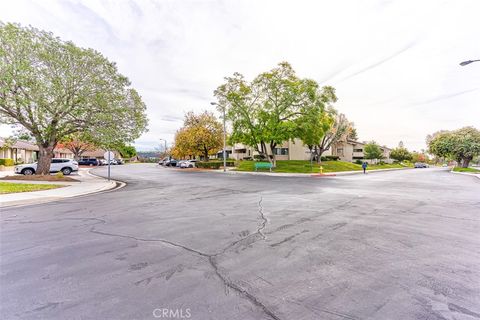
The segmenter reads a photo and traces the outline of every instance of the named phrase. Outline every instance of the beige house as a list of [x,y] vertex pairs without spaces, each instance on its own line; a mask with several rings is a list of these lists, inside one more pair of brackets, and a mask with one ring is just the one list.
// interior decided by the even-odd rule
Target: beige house
[[[32,163],[38,160],[38,156],[39,150],[38,146],[30,142],[22,140],[18,140],[10,146],[4,139],[0,138],[0,158],[4,158],[13,159],[15,163]],[[54,151],[54,158],[66,158],[73,159],[73,154],[70,150],[62,148],[55,148]]]
[[[364,160],[364,148],[365,142],[361,142],[348,140],[349,141],[340,142],[331,146],[329,150],[325,151],[321,156],[338,156],[340,160],[344,161],[353,162],[357,160]],[[300,139],[296,139],[292,141],[287,141],[282,144],[277,146],[274,151],[277,160],[310,160],[310,152]],[[253,157],[259,153],[253,148],[240,144],[235,144],[232,148],[232,146],[227,147],[227,155],[231,158],[238,160]],[[390,153],[391,149],[384,146],[381,147],[384,157],[383,161],[390,163],[392,161],[390,158]],[[269,153],[270,153],[269,145],[267,146]]]

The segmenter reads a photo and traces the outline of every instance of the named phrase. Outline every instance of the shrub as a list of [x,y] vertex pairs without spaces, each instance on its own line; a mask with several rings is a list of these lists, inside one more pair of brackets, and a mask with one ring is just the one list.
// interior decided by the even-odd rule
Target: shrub
[[321,158],[321,161],[335,161],[339,160],[339,156],[335,156],[330,155],[326,156],[322,156]]
[[381,162],[380,160],[378,164],[381,165],[385,165],[386,163],[385,162],[381,160]]
[[253,158],[249,156],[247,157],[245,157],[241,160],[247,160],[245,161],[249,160],[253,160]]
[[[196,163],[196,167],[202,168],[217,169],[218,169],[223,166],[223,160],[221,159],[217,160],[208,161],[200,161]],[[226,166],[229,167],[234,167],[235,165],[235,160],[233,159],[227,159],[226,162]]]
[[64,174],[60,171],[58,172],[54,175],[58,178],[63,178],[64,176]]
[[207,161],[209,162],[203,161],[201,161],[196,163],[196,167],[201,168],[214,169],[218,169],[222,166],[222,162],[214,161]]
[[358,159],[356,161],[355,159],[355,164],[361,165],[363,163],[362,160]]
[[9,166],[14,166],[15,164],[13,159],[5,158],[0,158],[0,165]]
[[266,160],[266,159],[265,155],[255,155],[253,156],[254,160]]

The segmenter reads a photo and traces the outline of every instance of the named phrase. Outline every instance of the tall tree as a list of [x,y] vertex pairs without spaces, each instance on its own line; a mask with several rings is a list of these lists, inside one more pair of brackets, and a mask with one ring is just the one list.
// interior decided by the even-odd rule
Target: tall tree
[[184,127],[177,131],[175,138],[175,143],[173,151],[174,155],[178,157],[195,156],[201,155],[208,161],[210,155],[216,154],[223,144],[223,127],[222,125],[211,112],[206,111],[197,115],[192,112],[188,112],[185,116]]
[[316,92],[317,98],[312,100],[312,104],[307,104],[302,108],[300,116],[295,120],[296,132],[295,137],[301,139],[303,143],[307,146],[310,152],[310,160],[312,161],[317,155],[315,152],[315,146],[319,145],[326,134],[333,124],[333,118],[325,110],[326,107],[331,107],[332,103],[337,101],[334,87],[326,86]]
[[364,155],[365,159],[373,160],[382,159],[383,157],[383,153],[380,147],[375,141],[371,141],[364,146]]
[[105,145],[113,145],[120,142],[131,142],[146,130],[147,122],[145,105],[136,91],[130,87],[130,82],[126,77],[118,73],[116,65],[92,49],[85,49],[78,47],[71,42],[64,42],[50,33],[33,28],[23,28],[16,24],[0,23],[0,122],[21,126],[31,133],[39,148],[39,159],[36,174],[48,174],[53,151],[59,141],[68,135],[87,131]]
[[452,131],[443,131],[427,137],[429,152],[440,157],[444,157],[456,160],[459,163],[465,168],[469,166],[471,160],[476,156],[480,154],[480,131],[473,127],[466,127]]
[[347,137],[352,126],[351,122],[349,122],[345,115],[337,112],[332,106],[328,110],[328,115],[332,120],[330,121],[331,125],[329,129],[328,129],[318,145],[316,147],[316,153],[318,156],[317,158],[318,162],[321,162],[321,158],[323,153],[331,148],[331,146],[341,141],[346,141]]
[[407,160],[412,160],[412,155],[407,149],[402,146],[399,146],[399,147],[392,149],[390,153],[390,158],[391,158],[400,162]]
[[226,77],[226,82],[215,90],[215,95],[218,100],[219,111],[225,108],[226,118],[232,122],[232,133],[229,140],[233,143],[242,143],[248,146],[255,148],[257,152],[267,158],[275,167],[276,159],[274,151],[277,145],[294,138],[298,132],[296,125],[296,119],[320,101],[318,85],[315,81],[307,79],[301,79],[297,77],[292,67],[286,62],[282,62],[276,68],[260,74],[251,82],[247,82],[241,74],[236,73],[231,77]]
[[354,125],[352,121],[351,125],[348,135],[348,139],[353,141],[357,141],[358,139],[358,134],[356,128],[352,125]]

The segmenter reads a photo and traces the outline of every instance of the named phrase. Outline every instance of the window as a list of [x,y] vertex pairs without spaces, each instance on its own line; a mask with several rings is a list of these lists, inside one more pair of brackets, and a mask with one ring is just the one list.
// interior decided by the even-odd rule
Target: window
[[345,155],[343,153],[343,148],[337,148],[337,155],[341,156]]
[[352,151],[357,152],[363,152],[363,149],[355,149]]
[[274,150],[274,154],[277,155],[288,155],[288,148],[275,148]]

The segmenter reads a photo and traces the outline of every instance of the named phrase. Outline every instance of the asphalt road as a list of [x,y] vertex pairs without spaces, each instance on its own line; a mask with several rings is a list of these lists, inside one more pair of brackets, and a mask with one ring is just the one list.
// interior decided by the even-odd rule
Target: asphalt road
[[171,319],[382,319],[480,319],[480,180],[437,169],[419,169],[325,178],[293,178],[179,171],[151,165],[114,166],[113,176],[129,183],[124,189],[36,206],[5,209],[1,211],[0,319]]

